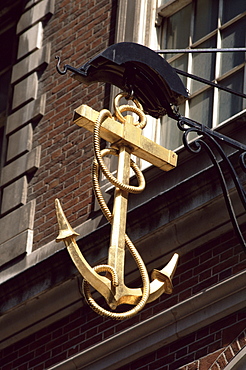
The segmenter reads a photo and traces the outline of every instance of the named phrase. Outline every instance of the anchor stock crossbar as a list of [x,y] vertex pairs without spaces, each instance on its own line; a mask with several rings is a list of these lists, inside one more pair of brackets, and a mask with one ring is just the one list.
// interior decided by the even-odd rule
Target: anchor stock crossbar
[[[176,167],[177,163],[177,154],[159,145],[146,137],[142,135],[142,130],[127,121],[123,124],[111,118],[107,118],[102,124],[101,129],[101,138],[111,143],[116,143],[121,140],[132,148],[132,154],[151,163],[155,166],[165,171],[168,171]],[[92,132],[94,129],[94,124],[98,116],[98,112],[86,105],[82,105],[75,110],[74,121],[78,126],[83,127]]]

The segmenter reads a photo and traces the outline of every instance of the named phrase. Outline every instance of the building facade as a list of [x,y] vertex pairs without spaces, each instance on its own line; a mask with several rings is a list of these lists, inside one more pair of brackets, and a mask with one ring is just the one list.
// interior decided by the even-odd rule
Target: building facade
[[[182,144],[182,134],[174,120],[166,116],[161,119],[149,118],[143,133],[152,140],[178,153],[178,166],[167,173],[145,162],[139,162],[147,183],[144,193],[129,196],[127,231],[143,259],[149,273],[155,268],[162,268],[175,252],[181,256],[173,280],[174,291],[171,295],[164,294],[131,319],[116,321],[97,315],[86,303],[81,290],[82,279],[62,242],[56,243],[58,229],[54,202],[59,197],[69,222],[78,234],[77,243],[91,267],[107,261],[110,227],[99,208],[92,190],[91,171],[93,156],[92,134],[73,123],[73,111],[83,103],[98,111],[104,108],[112,110],[112,101],[119,89],[102,83],[95,83],[87,86],[71,78],[71,74],[61,75],[56,71],[56,56],[61,56],[61,69],[64,63],[78,68],[111,45],[123,41],[135,42],[156,50],[165,50],[164,56],[171,66],[242,93],[246,91],[245,68],[245,51],[233,51],[210,53],[187,53],[182,49],[217,48],[245,48],[245,2],[241,0],[117,0],[20,0],[13,2],[9,0],[0,5],[1,39],[0,83],[1,201],[0,235],[1,267],[0,366],[1,370],[48,369],[155,369],[173,370],[242,369],[246,365],[245,254],[236,235],[227,211],[218,174],[206,152],[202,150],[197,154],[189,152]],[[179,108],[180,113],[246,145],[245,112],[245,99],[187,77],[180,76],[189,93],[189,98]],[[241,233],[246,236],[246,219],[245,210],[227,169],[223,167]],[[140,276],[136,265],[130,255],[126,253],[125,272],[126,283],[132,286],[141,286]],[[231,161],[245,190],[246,175],[239,164],[237,150],[224,146],[225,154]],[[112,204],[114,193],[112,186],[102,179],[102,189],[108,203]],[[95,294],[95,300],[104,306],[103,298]]]

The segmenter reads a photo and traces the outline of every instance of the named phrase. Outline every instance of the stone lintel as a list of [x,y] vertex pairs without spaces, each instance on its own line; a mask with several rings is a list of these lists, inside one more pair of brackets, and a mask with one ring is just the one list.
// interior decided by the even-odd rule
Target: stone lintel
[[[131,123],[127,121],[123,124],[111,118],[107,118],[102,124],[101,129],[101,137],[107,141],[117,145],[117,142],[122,142],[131,148],[134,155],[149,162],[155,166],[167,172],[177,166],[177,154],[159,145],[142,135],[142,130]],[[78,126],[83,127],[92,132],[99,113],[86,105],[82,105],[75,110],[74,121]]]
[[27,57],[22,60],[13,67],[13,69],[11,83],[14,83],[20,79],[39,69],[44,68],[47,66],[50,60],[50,52],[51,44],[49,43],[42,48],[35,51]]
[[37,97],[38,86],[38,82],[37,73],[35,72],[17,84],[14,88],[13,101],[12,108],[14,109],[23,104],[36,99]]
[[19,42],[18,50],[17,59],[19,59],[32,52],[36,50],[41,48],[42,44],[43,30],[42,22],[40,22],[35,25],[22,34],[20,35]]
[[34,24],[53,14],[54,12],[54,0],[42,0],[35,5],[30,8],[24,13],[22,15],[18,23],[17,28],[17,34],[18,34],[24,31]]
[[25,5],[24,8],[26,10],[27,10],[33,6],[41,0],[28,0]]
[[0,255],[1,253],[0,266],[1,266],[19,256],[25,253],[28,253],[32,247],[33,235],[33,231],[31,230],[26,230],[2,244],[0,246]]
[[26,176],[23,176],[3,189],[3,193],[1,209],[1,214],[5,214],[5,213],[10,211],[15,208],[23,205],[26,204],[28,183]]
[[9,136],[8,148],[7,153],[7,161],[13,160],[16,157],[24,154],[28,152],[32,149],[32,142],[33,132],[32,125],[30,122],[29,124],[25,126],[16,132]]
[[35,209],[35,205],[36,203],[34,199],[25,205],[13,211],[9,214],[5,216],[0,219],[0,231],[1,229],[0,238],[0,244],[4,243],[11,239],[15,237],[19,234],[29,229],[33,229]]
[[42,118],[45,112],[46,98],[46,94],[43,94],[42,96],[30,102],[23,107],[18,110],[14,113],[9,116],[7,120],[6,131],[6,135],[8,135],[12,132],[21,127],[29,122],[32,122]]
[[6,166],[2,168],[1,181],[1,185],[3,186],[18,178],[26,173],[29,173],[34,171],[39,168],[40,163],[41,151],[41,146],[39,146],[34,149],[28,153],[23,155],[12,162]]

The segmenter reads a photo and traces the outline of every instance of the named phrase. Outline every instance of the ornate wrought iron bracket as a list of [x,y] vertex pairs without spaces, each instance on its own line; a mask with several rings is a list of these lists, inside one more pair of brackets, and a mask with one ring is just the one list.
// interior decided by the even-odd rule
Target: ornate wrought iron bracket
[[[226,155],[223,146],[226,145],[232,148],[236,149],[236,153],[239,157],[239,163],[243,171],[246,172],[246,145],[245,145],[218,132],[213,130],[206,126],[183,116],[175,114],[171,117],[177,120],[177,125],[180,130],[184,132],[183,137],[183,144],[188,151],[194,154],[200,153],[203,148],[207,152],[217,172],[220,182],[228,212],[236,234],[245,252],[246,252],[246,242],[240,229],[229,192],[228,182],[226,179],[222,166],[226,166],[227,169],[234,184],[244,209],[246,210],[246,192],[231,161],[229,156]],[[199,137],[190,142],[188,138],[190,133],[196,133]]]

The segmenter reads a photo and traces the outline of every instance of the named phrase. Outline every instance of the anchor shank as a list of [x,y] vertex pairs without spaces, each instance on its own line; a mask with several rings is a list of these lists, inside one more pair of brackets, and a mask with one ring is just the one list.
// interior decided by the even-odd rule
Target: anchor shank
[[[119,281],[119,285],[124,284],[124,269],[125,247],[125,240],[126,220],[127,210],[128,196],[128,192],[120,189],[116,187],[115,192],[113,211],[113,219],[112,224],[110,244],[108,258],[108,264],[114,268],[117,272]],[[124,145],[119,146],[118,168],[117,175],[118,180],[125,184],[129,184],[130,164],[130,150]]]

